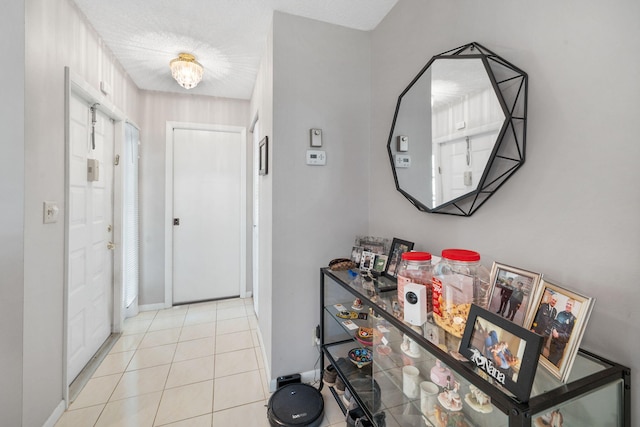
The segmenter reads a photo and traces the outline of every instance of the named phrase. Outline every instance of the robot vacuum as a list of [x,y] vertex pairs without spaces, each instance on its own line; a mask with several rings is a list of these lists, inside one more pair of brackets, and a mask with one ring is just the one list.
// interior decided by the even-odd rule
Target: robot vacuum
[[280,388],[273,393],[268,402],[267,416],[272,427],[299,427],[303,426],[316,427],[320,425],[323,419],[324,411],[324,401],[321,393],[315,388],[307,384],[299,383],[286,385]]

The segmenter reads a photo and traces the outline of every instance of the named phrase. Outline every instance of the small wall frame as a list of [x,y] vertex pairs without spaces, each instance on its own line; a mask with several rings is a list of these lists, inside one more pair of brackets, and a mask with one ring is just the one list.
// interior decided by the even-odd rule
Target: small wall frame
[[259,142],[259,161],[258,163],[259,175],[268,175],[268,136],[266,136]]

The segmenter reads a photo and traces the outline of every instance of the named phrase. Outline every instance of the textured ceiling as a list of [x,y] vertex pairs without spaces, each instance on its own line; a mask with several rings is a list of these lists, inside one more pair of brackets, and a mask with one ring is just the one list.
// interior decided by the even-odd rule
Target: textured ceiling
[[[273,11],[278,11],[361,30],[372,30],[385,17],[398,0],[74,0],[78,7],[83,12],[139,88],[147,90],[196,94],[244,99],[251,97],[261,57],[265,51],[266,39],[271,23]],[[181,52],[193,53],[205,69],[203,80],[196,88],[188,90],[181,88],[171,77],[168,63]]]

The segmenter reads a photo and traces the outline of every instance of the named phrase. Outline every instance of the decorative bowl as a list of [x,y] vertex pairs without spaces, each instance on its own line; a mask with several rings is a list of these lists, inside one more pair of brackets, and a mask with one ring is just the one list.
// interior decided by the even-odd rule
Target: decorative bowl
[[348,351],[348,356],[349,360],[353,362],[359,369],[371,363],[372,361],[372,353],[370,349],[366,348],[355,348]]

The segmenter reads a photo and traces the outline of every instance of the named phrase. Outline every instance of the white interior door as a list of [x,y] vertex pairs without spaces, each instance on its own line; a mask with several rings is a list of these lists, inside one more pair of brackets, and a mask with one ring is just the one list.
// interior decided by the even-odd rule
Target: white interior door
[[[72,95],[69,101],[70,135],[68,154],[68,234],[67,271],[68,283],[67,386],[71,383],[110,335],[113,312],[113,253],[110,247],[113,230],[113,172],[114,126],[110,119],[98,111],[96,112],[95,141],[91,139],[92,118],[90,107],[84,100]],[[98,165],[97,180],[90,181],[88,175],[88,159],[93,159]]]
[[240,133],[234,132],[194,129],[174,129],[173,150],[173,303],[177,304],[238,296],[241,289],[241,239],[242,180],[241,153],[244,141]]

